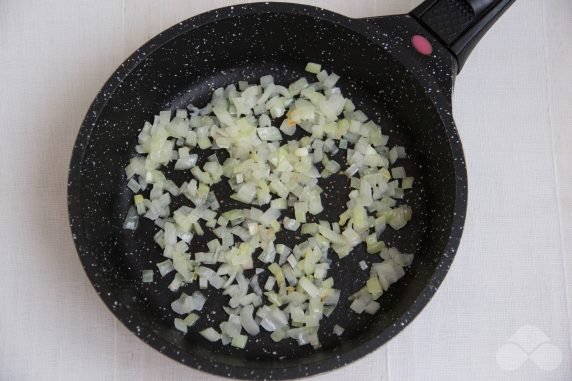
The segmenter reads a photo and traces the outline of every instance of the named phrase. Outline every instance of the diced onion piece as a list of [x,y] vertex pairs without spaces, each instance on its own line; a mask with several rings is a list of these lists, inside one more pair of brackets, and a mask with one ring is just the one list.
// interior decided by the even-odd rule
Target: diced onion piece
[[245,203],[252,203],[256,195],[256,188],[253,184],[247,183],[249,184],[244,184],[234,196],[237,200],[242,202]]
[[184,322],[186,326],[190,327],[192,326],[199,320],[200,316],[194,313],[190,313],[183,321]]
[[136,208],[133,206],[129,208],[129,209],[123,224],[123,229],[130,230],[136,230],[139,224],[139,217]]
[[282,140],[282,136],[279,129],[275,127],[266,127],[264,128],[258,128],[257,131],[258,135],[262,140],[271,141],[278,141]]
[[345,329],[337,324],[336,324],[333,329],[334,334],[338,335],[336,336],[341,336],[343,333]]
[[407,223],[407,222],[411,220],[412,214],[411,208],[405,206],[401,206],[392,210],[386,217],[387,222],[393,229],[398,230],[404,227]]
[[405,148],[400,146],[395,146],[389,151],[389,155],[390,163],[392,164],[396,162],[398,160],[396,159],[405,158],[406,156]]
[[179,318],[175,318],[174,321],[174,325],[176,329],[186,334],[187,332],[187,325],[184,321],[184,320]]
[[362,205],[358,204],[352,210],[352,220],[354,228],[358,232],[366,231],[369,227],[369,223],[366,209]]
[[367,303],[362,299],[358,298],[353,301],[350,306],[350,309],[359,314],[361,314],[365,309],[367,305]]
[[172,281],[169,285],[168,288],[173,292],[177,291],[184,283],[184,279],[180,274],[176,274]]
[[374,301],[370,301],[366,306],[364,309],[365,312],[371,315],[373,315],[380,309],[380,305],[378,302]]
[[146,207],[144,202],[144,198],[142,195],[138,194],[134,196],[134,203],[138,214],[141,215],[145,214],[146,211]]
[[142,273],[142,282],[145,283],[149,283],[153,282],[153,277],[154,273],[153,270],[143,270]]
[[280,329],[276,330],[270,335],[273,341],[278,342],[282,341],[283,339],[287,337],[286,330],[287,329]]
[[296,202],[294,206],[295,216],[295,220],[300,223],[302,223],[306,222],[306,214],[308,211],[308,203],[306,202]]
[[392,178],[397,179],[402,179],[406,177],[406,173],[404,168],[402,167],[395,167],[391,169]]
[[309,280],[305,277],[301,277],[299,281],[300,285],[308,294],[311,298],[319,297],[319,291],[317,287]]
[[245,348],[248,338],[247,336],[243,335],[238,335],[232,338],[231,344],[233,347],[242,348],[240,349]]
[[402,179],[401,188],[405,190],[407,189],[411,189],[413,186],[414,178],[412,177],[406,177]]
[[301,148],[297,148],[295,151],[295,155],[299,157],[303,157],[308,156],[308,149],[305,147]]
[[175,169],[178,170],[186,170],[191,168],[195,166],[197,162],[199,156],[195,154],[184,157],[180,158],[179,158],[175,164]]
[[274,263],[272,263],[268,268],[269,270],[274,276],[277,282],[280,287],[284,285],[285,283],[285,278],[282,270],[278,264]]
[[285,217],[283,223],[284,227],[286,230],[295,231],[300,227],[300,222],[298,222],[298,220],[287,218],[289,217]]
[[215,342],[221,339],[221,335],[214,328],[210,327],[201,331],[200,332],[201,336],[202,336],[206,339],[211,342]]
[[337,75],[333,73],[332,72],[325,80],[324,78],[323,84],[324,88],[328,89],[333,87],[336,84],[340,77]]
[[254,308],[252,305],[248,305],[243,307],[240,313],[240,321],[244,329],[249,335],[253,336],[257,335],[260,331],[259,325],[256,322],[253,317]]
[[169,273],[174,270],[173,262],[169,259],[165,260],[156,264],[158,268],[160,274],[163,276],[167,275]]
[[271,84],[274,84],[274,79],[272,75],[267,75],[260,77],[260,85],[264,88]]
[[135,179],[131,178],[130,178],[127,184],[127,186],[132,192],[137,193],[141,188],[139,184]]
[[366,286],[369,293],[371,294],[375,294],[379,293],[383,291],[380,283],[377,277],[372,277],[366,282]]
[[271,201],[271,205],[269,206],[273,209],[277,209],[280,210],[287,209],[287,202],[286,198],[278,198],[280,199],[275,199]]
[[321,69],[321,65],[316,63],[309,62],[306,66],[305,69],[307,72],[315,74],[319,73]]
[[267,279],[266,284],[265,282],[264,289],[268,291],[269,291],[273,289],[275,284],[276,284],[276,280],[273,276],[269,276]]

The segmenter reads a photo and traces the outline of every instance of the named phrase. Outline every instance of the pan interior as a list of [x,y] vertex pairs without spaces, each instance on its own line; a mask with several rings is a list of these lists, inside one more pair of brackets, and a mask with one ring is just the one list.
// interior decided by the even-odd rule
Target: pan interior
[[[79,251],[90,278],[119,319],[144,327],[179,350],[181,356],[232,366],[265,369],[302,366],[345,354],[354,348],[377,337],[380,345],[399,330],[391,326],[407,314],[434,272],[449,238],[455,200],[455,174],[448,138],[439,115],[420,85],[383,49],[359,34],[332,22],[294,14],[268,14],[264,15],[245,15],[227,18],[192,29],[155,50],[129,74],[102,109],[92,132],[81,163],[81,205]],[[315,80],[303,70],[308,61],[319,62],[327,70],[342,75],[339,85],[344,93],[390,136],[390,145],[400,144],[407,148],[410,157],[402,162],[408,173],[416,177],[414,188],[403,200],[414,209],[414,219],[407,227],[397,232],[388,229],[382,237],[388,244],[417,255],[406,276],[379,299],[383,309],[374,316],[356,314],[348,310],[347,297],[362,286],[370,271],[361,271],[358,264],[362,259],[373,260],[360,245],[353,254],[339,261],[334,253],[331,273],[342,292],[341,302],[333,315],[321,323],[320,334],[322,349],[314,350],[309,346],[300,347],[290,339],[275,344],[265,332],[251,339],[245,350],[209,343],[196,333],[210,325],[216,326],[227,317],[221,307],[228,299],[210,289],[204,292],[209,296],[202,318],[185,338],[173,328],[170,303],[179,296],[167,290],[173,273],[160,280],[157,270],[154,284],[141,284],[141,270],[155,268],[155,263],[164,259],[152,238],[157,229],[150,220],[143,220],[136,232],[122,230],[121,226],[133,196],[127,188],[123,169],[133,155],[138,133],[144,122],[163,109],[183,107],[190,103],[203,107],[215,88],[244,80],[256,82],[261,75],[273,74],[277,84],[286,85],[302,76]],[[324,218],[334,219],[345,207],[349,182],[342,177],[335,177],[326,183]],[[240,206],[227,200],[228,189],[224,184],[214,190],[225,209]],[[202,250],[212,237],[208,234],[203,238],[195,237],[191,250]],[[283,234],[280,239],[291,246],[301,237]],[[343,326],[346,331],[340,338],[332,333],[334,323]],[[188,174],[176,173],[174,178],[179,186]],[[190,294],[196,285],[184,286],[184,291]],[[174,207],[185,202],[179,197]],[[202,153],[202,161],[211,153]]]

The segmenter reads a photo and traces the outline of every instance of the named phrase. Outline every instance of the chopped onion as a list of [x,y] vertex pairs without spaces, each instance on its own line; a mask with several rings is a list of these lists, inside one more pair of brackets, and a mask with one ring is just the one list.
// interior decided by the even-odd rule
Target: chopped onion
[[406,173],[403,167],[395,167],[391,169],[391,171],[392,177],[395,179],[402,179],[406,177]]
[[379,303],[375,301],[370,301],[366,306],[364,310],[367,313],[371,315],[373,315],[380,309],[380,305]]
[[394,146],[389,152],[389,159],[391,164],[395,163],[398,159],[403,158],[407,157],[406,156],[405,148],[400,146]]
[[183,321],[188,327],[193,326],[199,319],[200,318],[199,315],[192,313],[188,315]]
[[195,154],[184,157],[180,158],[179,158],[175,164],[175,169],[178,170],[186,170],[191,168],[195,166],[197,162],[199,156]]
[[136,230],[139,224],[139,217],[136,208],[132,205],[129,209],[123,224],[123,229],[132,230]]
[[154,273],[153,270],[143,270],[142,273],[142,282],[145,283],[149,283],[153,282],[153,277]]
[[172,282],[170,283],[168,287],[172,292],[176,292],[184,283],[184,277],[179,274],[175,274],[175,277],[174,277]]
[[292,231],[297,231],[300,226],[300,222],[297,220],[291,219],[287,217],[285,217],[283,222],[285,230],[286,229]]
[[165,260],[156,264],[161,275],[162,276],[164,276],[174,270],[174,267],[172,261],[169,259]]
[[[337,83],[340,77],[324,70],[317,63],[308,63],[305,70],[316,75],[318,82],[310,83],[303,76],[286,87],[274,83],[274,76],[262,76],[258,85],[243,81],[214,91],[210,102],[200,109],[190,104],[184,109],[161,111],[152,124],[146,121],[139,135],[136,150],[139,155],[131,159],[125,170],[128,188],[135,193],[134,202],[124,222],[124,229],[136,230],[141,214],[160,229],[153,237],[166,259],[156,264],[160,274],[164,276],[176,270],[168,289],[176,293],[184,284],[198,283],[200,289],[216,289],[229,298],[224,308],[229,319],[220,323],[220,332],[211,327],[200,332],[207,340],[244,349],[249,336],[258,335],[262,326],[276,342],[290,338],[302,345],[321,346],[318,335],[321,320],[330,316],[338,304],[341,293],[328,273],[331,267],[330,248],[340,259],[351,254],[354,247],[364,243],[368,253],[379,254],[384,261],[372,264],[368,281],[359,291],[351,296],[351,309],[358,313],[375,314],[381,306],[377,301],[387,289],[404,275],[404,267],[411,265],[414,256],[386,246],[379,238],[388,225],[395,230],[402,229],[412,217],[412,208],[398,202],[413,185],[413,177],[407,177],[403,167],[390,167],[398,160],[407,157],[401,146],[387,147],[388,137],[382,134],[382,129],[350,100],[344,97]],[[322,193],[329,191],[321,179],[342,174],[350,178],[347,204],[339,206],[342,212],[335,221],[319,220],[315,217],[323,212]],[[207,298],[197,290],[190,296],[183,293],[171,305],[174,312],[188,317],[175,319],[175,328],[184,332],[200,318],[190,311],[202,311]],[[231,199],[247,205],[244,209],[222,210],[227,205],[216,197],[222,180],[231,190]],[[283,234],[282,229],[307,237],[291,248],[274,242]],[[173,164],[176,171],[185,171],[189,177],[180,187],[167,176],[171,173],[164,168]],[[202,253],[191,249],[194,237],[213,234]],[[265,271],[253,257],[255,253],[271,274],[266,278],[263,291],[259,282]],[[223,155],[212,154],[199,164],[200,149],[222,151]],[[171,198],[183,197],[184,205],[172,211]],[[153,281],[153,270],[143,272],[143,281]],[[368,270],[367,262],[359,261],[360,270]],[[334,334],[341,335],[344,329],[336,324]],[[283,116],[284,120],[278,126],[275,119]],[[245,270],[255,269],[247,279]]]
[[141,188],[139,184],[135,179],[131,178],[130,178],[127,184],[127,186],[132,192],[137,193]]
[[179,318],[175,318],[174,321],[174,325],[176,329],[186,334],[187,332],[187,325],[184,321],[184,320]]
[[413,187],[414,178],[412,177],[404,177],[402,181],[401,188],[405,190],[410,189]]
[[200,334],[206,339],[211,342],[215,342],[221,339],[221,335],[215,330],[211,327],[208,328],[201,331],[200,330]]
[[309,62],[306,66],[305,69],[307,72],[315,74],[319,73],[321,69],[321,65],[316,63]]
[[278,128],[274,127],[265,127],[263,128],[258,128],[257,131],[258,135],[262,140],[271,141],[278,141],[282,140],[282,136]]
[[299,281],[301,287],[307,292],[310,297],[319,297],[320,292],[319,291],[317,287],[309,280],[305,277],[301,277]]
[[241,349],[245,347],[248,339],[247,336],[243,335],[238,335],[232,338],[231,345],[238,348],[242,348]]
[[334,334],[338,335],[336,336],[341,336],[343,334],[344,330],[345,329],[337,324],[336,324],[333,329]]
[[243,307],[240,313],[240,321],[244,329],[249,335],[253,336],[257,335],[260,331],[259,327],[253,317],[254,307],[251,305],[247,305]]
[[350,306],[350,309],[359,314],[361,314],[365,309],[367,305],[367,301],[366,303],[363,299],[359,299],[359,298],[353,301]]
[[264,289],[268,291],[269,291],[273,289],[276,282],[276,280],[273,276],[269,276],[267,279],[266,284],[265,282]]

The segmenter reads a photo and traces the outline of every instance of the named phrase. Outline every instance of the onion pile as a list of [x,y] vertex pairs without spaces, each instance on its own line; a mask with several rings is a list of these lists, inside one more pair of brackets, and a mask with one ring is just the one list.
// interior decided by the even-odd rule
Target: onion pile
[[[391,166],[407,155],[401,146],[387,147],[388,137],[335,86],[340,76],[322,70],[319,64],[309,63],[305,70],[316,75],[317,81],[310,84],[304,76],[287,87],[275,84],[272,76],[261,76],[259,85],[243,82],[214,90],[210,103],[200,109],[190,105],[186,109],[159,112],[152,123],[146,122],[138,137],[137,154],[125,168],[129,188],[136,195],[123,225],[125,229],[137,230],[140,216],[152,220],[159,229],[153,239],[161,248],[166,259],[156,265],[161,276],[176,272],[168,288],[175,293],[185,284],[198,283],[198,289],[214,288],[229,298],[225,309],[229,319],[200,332],[204,339],[244,349],[249,337],[268,331],[274,341],[293,339],[300,345],[320,346],[318,331],[321,320],[333,313],[340,299],[340,290],[335,288],[335,280],[328,276],[333,252],[340,260],[349,255],[356,246],[365,243],[367,252],[381,257],[383,262],[369,264],[360,261],[361,271],[370,270],[370,277],[363,288],[351,296],[351,309],[357,313],[375,314],[381,306],[375,301],[404,274],[404,268],[411,264],[413,256],[388,247],[379,238],[388,225],[393,229],[402,229],[412,217],[411,208],[398,202],[413,185],[413,177],[407,177],[403,166]],[[320,180],[331,176],[348,176],[351,186],[346,205],[336,222],[318,219],[323,209]],[[178,316],[173,323],[183,334],[198,321],[207,299],[199,290],[190,295],[183,293],[170,305]],[[232,190],[231,198],[244,204],[244,208],[223,211],[212,185],[226,181]],[[308,239],[292,247],[275,243],[282,229],[297,232]],[[207,243],[207,252],[190,252],[189,248],[195,236],[203,236],[208,229],[216,238]],[[179,185],[167,178],[162,170],[174,162],[174,170],[188,172],[188,180]],[[223,150],[227,157],[222,163],[214,153],[200,168],[198,153],[202,150]],[[172,197],[185,197],[189,202],[175,210],[171,209]],[[153,270],[144,270],[143,282],[153,282]],[[346,162],[338,162],[332,158],[342,150]],[[342,335],[345,328],[335,325],[334,334]],[[304,137],[295,140],[292,135],[301,129]],[[285,217],[286,211],[293,211],[294,218]]]

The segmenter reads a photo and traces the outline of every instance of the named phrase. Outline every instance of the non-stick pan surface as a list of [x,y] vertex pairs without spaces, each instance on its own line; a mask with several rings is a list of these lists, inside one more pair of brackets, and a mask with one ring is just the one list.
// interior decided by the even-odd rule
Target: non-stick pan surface
[[[160,34],[133,54],[111,77],[94,101],[81,128],[71,161],[68,192],[71,229],[81,261],[98,294],[119,320],[144,341],[170,357],[198,369],[225,376],[262,379],[292,378],[322,372],[348,363],[372,351],[403,329],[431,298],[449,268],[461,235],[466,205],[466,176],[462,149],[451,115],[450,97],[456,64],[449,52],[410,16],[398,16],[367,20],[354,20],[313,7],[275,3],[237,6],[214,11],[189,19]],[[401,163],[416,179],[414,188],[403,200],[413,208],[414,218],[407,227],[397,232],[388,229],[382,237],[388,244],[417,255],[404,277],[379,299],[382,307],[375,316],[355,314],[348,309],[347,297],[362,287],[370,272],[360,270],[358,262],[380,262],[359,245],[351,255],[341,260],[334,255],[331,273],[342,292],[341,301],[334,314],[321,324],[319,333],[322,346],[318,351],[287,339],[275,344],[265,332],[251,339],[244,350],[209,342],[196,333],[208,326],[217,326],[226,316],[221,307],[227,298],[207,289],[208,300],[199,323],[185,336],[174,329],[170,303],[179,296],[167,290],[173,274],[148,284],[141,284],[141,270],[153,268],[163,258],[152,238],[157,229],[151,221],[143,219],[137,231],[122,230],[122,223],[134,195],[127,189],[124,168],[134,153],[138,133],[144,122],[163,109],[176,109],[191,103],[203,107],[215,88],[244,80],[256,82],[261,75],[272,74],[278,84],[287,84],[302,76],[311,77],[303,69],[308,61],[319,62],[328,70],[341,75],[340,88],[390,136],[390,145],[405,145],[410,156]],[[323,181],[325,210],[318,218],[334,220],[345,206],[349,184],[342,175]],[[434,46],[431,57],[422,56],[411,47],[411,35],[424,34]],[[224,210],[245,206],[230,199],[228,185],[221,184],[214,188]],[[203,251],[212,235],[193,239],[191,251]],[[293,245],[303,238],[282,231],[277,240]],[[331,332],[335,323],[346,330],[340,338]],[[178,172],[173,174],[179,185],[191,174]],[[190,294],[197,285],[186,285],[183,290]],[[182,198],[176,198],[174,208],[186,202]],[[205,151],[200,156],[202,161],[213,152]]]

